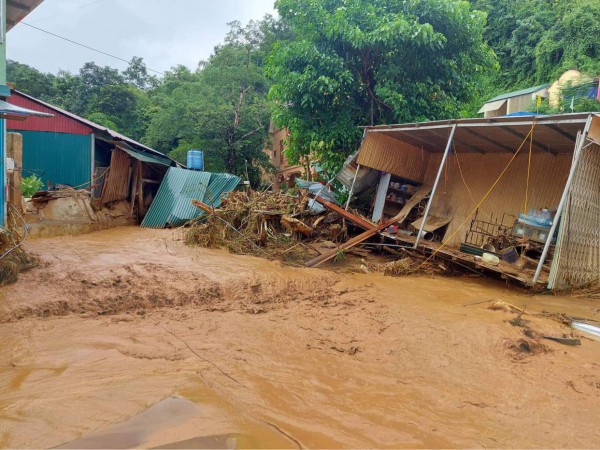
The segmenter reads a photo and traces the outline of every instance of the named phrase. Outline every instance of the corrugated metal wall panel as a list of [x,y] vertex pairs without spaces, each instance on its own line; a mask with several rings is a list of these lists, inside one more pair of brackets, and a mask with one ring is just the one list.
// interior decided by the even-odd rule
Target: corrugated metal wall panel
[[369,132],[365,137],[362,143],[358,157],[358,164],[396,175],[411,180],[418,182],[422,182],[428,163],[430,153],[424,150],[381,133]]
[[337,175],[337,180],[341,182],[349,192],[354,184],[353,193],[354,196],[358,195],[367,189],[376,184],[379,179],[380,173],[378,170],[367,167],[360,167],[356,173],[358,167],[357,158],[358,160],[357,152],[346,159],[343,167]]
[[550,280],[550,284],[553,289],[560,289],[600,281],[600,145],[594,144],[582,150],[562,217],[559,236],[556,248]]
[[[439,217],[451,217],[446,234],[446,238],[450,237],[464,221],[468,219],[447,245],[457,246],[464,241],[471,219],[469,215],[475,206],[483,197],[508,163],[513,154],[480,154],[459,152],[450,154],[433,201],[430,214]],[[563,154],[555,156],[548,154],[532,154],[528,208],[555,208],[558,204],[568,176],[572,155]],[[524,208],[528,161],[528,153],[523,150],[521,154],[513,161],[510,167],[480,208],[482,212],[492,213],[494,217],[501,217],[504,213],[517,216]],[[442,154],[432,154],[425,177],[425,183],[433,184],[442,158]],[[473,198],[469,194],[460,174],[457,158]]]
[[233,190],[241,181],[239,177],[227,174],[214,174],[171,167],[166,174],[155,198],[141,225],[147,228],[163,228],[167,226],[179,226],[199,216],[203,212],[191,204],[191,199],[199,199],[218,208],[223,193]]
[[45,185],[49,182],[51,185],[58,184],[65,184],[76,186],[89,182],[91,177],[91,155],[92,135],[69,134],[49,132],[27,131],[18,131],[23,137],[23,178],[35,174],[41,177]]
[[222,174],[213,174],[211,180],[204,197],[203,202],[216,208],[221,206],[222,194],[233,190],[237,187],[241,180],[239,177],[229,174],[224,173]]
[[11,96],[7,98],[8,103],[29,109],[46,113],[53,114],[54,117],[48,118],[31,117],[24,121],[10,120],[7,121],[7,128],[16,131],[40,131],[64,133],[77,134],[83,135],[92,133],[93,129],[77,121],[53,110],[21,96],[14,91]]

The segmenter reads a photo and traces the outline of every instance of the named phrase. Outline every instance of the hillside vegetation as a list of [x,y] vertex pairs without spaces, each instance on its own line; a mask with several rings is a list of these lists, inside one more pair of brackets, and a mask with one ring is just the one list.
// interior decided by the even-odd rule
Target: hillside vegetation
[[[500,93],[552,81],[572,67],[592,76],[600,75],[600,0],[469,0],[277,0],[278,19],[269,16],[244,26],[234,21],[223,41],[206,61],[201,61],[194,70],[178,65],[159,77],[150,75],[142,59],[135,56],[124,71],[87,62],[77,73],[45,73],[11,60],[8,66],[8,79],[17,89],[135,138],[183,162],[188,149],[205,149],[207,170],[233,172],[258,184],[261,170],[269,170],[269,163],[262,150],[267,143],[270,123],[290,129],[287,154],[294,162],[310,154],[320,156],[322,167],[331,172],[337,169],[347,154],[356,149],[361,135],[359,125],[430,120],[474,115],[484,101]],[[597,101],[577,101],[574,110],[599,110]]]

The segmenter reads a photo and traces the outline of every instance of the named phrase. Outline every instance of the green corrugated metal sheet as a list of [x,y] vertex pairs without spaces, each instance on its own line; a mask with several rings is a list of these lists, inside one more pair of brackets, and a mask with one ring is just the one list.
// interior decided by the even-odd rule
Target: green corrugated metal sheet
[[23,178],[35,174],[41,178],[44,184],[65,184],[73,186],[77,186],[90,182],[91,170],[91,135],[83,135],[49,132],[27,131],[15,131],[23,135]]
[[160,156],[137,150],[124,143],[117,143],[116,146],[128,154],[132,157],[140,161],[148,163],[160,164],[166,166],[171,166],[172,162],[169,158]]
[[548,87],[548,84],[543,84],[538,86],[527,88],[499,95],[487,101],[486,103],[510,98],[527,94],[531,94],[539,91]]
[[186,169],[171,167],[167,172],[161,184],[157,194],[141,225],[148,228],[163,228],[167,226],[179,226],[199,216],[202,212],[191,204],[191,199],[199,199],[214,206],[220,205],[221,194],[232,190],[240,183],[240,178],[227,174],[212,174],[208,172],[191,171]]
[[241,180],[239,177],[229,174],[224,173],[222,174],[212,174],[211,180],[204,197],[203,202],[216,208],[221,205],[222,193],[231,192],[237,187]]

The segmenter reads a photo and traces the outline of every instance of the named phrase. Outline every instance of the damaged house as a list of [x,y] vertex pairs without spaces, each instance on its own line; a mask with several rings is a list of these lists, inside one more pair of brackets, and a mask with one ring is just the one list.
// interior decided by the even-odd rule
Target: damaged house
[[[554,290],[597,282],[600,276],[600,116],[589,113],[546,116],[527,116],[456,120],[367,127],[358,153],[348,160],[338,178],[354,196],[376,185],[371,220],[379,226],[339,247],[346,248],[379,232],[385,239],[483,271],[491,271],[529,285],[545,285]],[[326,254],[307,265],[314,266],[327,259]]]
[[13,105],[48,114],[50,118],[31,117],[28,121],[6,120],[12,154],[18,155],[15,165],[21,176],[26,177],[35,174],[43,181],[45,190],[36,194],[23,208],[31,232],[35,235],[74,233],[142,221],[151,204],[168,169],[180,165],[159,152],[110,129],[18,91],[14,90],[8,101]]

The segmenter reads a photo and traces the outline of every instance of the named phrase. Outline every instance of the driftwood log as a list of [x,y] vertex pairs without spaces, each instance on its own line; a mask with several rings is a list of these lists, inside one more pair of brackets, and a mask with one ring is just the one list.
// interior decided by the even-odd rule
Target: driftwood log
[[313,228],[300,220],[292,217],[288,215],[284,215],[281,219],[282,225],[288,230],[292,232],[296,232],[301,234],[307,237],[311,236],[313,232]]

